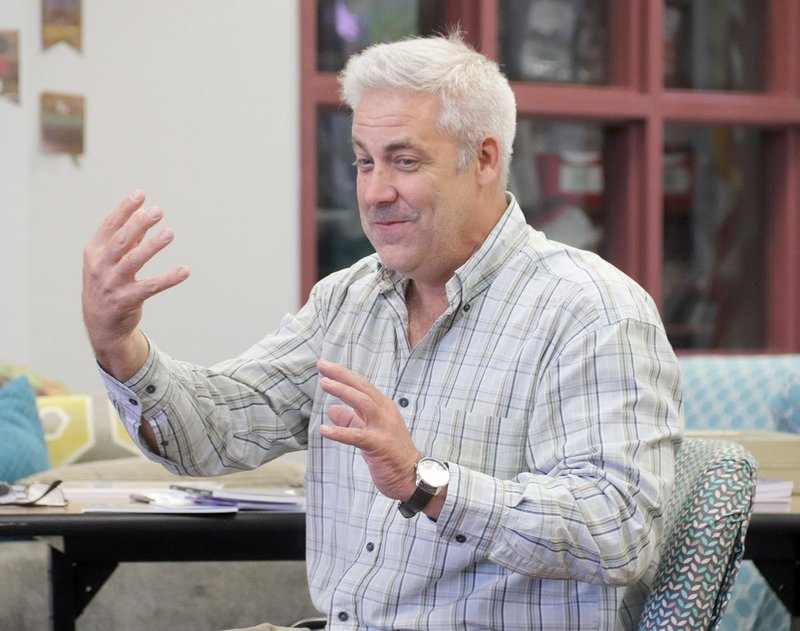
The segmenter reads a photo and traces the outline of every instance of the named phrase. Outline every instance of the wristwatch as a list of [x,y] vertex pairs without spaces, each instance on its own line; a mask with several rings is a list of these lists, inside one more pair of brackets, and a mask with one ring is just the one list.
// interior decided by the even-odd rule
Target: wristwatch
[[406,518],[412,517],[425,508],[432,498],[440,493],[449,484],[449,469],[447,463],[430,457],[424,457],[415,464],[417,486],[416,490],[408,501],[399,503],[398,510]]

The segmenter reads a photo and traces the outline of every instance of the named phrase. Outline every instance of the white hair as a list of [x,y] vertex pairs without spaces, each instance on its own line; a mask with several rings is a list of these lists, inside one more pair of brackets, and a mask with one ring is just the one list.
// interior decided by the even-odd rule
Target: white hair
[[342,98],[354,111],[365,93],[372,90],[404,90],[435,95],[440,99],[440,113],[437,123],[439,129],[453,137],[459,148],[459,168],[462,172],[472,163],[483,140],[488,136],[497,136],[501,146],[500,178],[504,187],[507,183],[516,127],[516,103],[512,89],[496,63],[476,51],[464,42],[460,33],[456,31],[447,36],[417,37],[390,43],[376,44],[351,57],[339,76]]

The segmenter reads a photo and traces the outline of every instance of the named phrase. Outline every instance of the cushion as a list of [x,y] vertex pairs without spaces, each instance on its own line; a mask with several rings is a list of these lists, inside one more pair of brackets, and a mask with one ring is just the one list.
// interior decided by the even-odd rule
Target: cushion
[[297,452],[284,455],[253,470],[243,471],[212,478],[194,478],[178,476],[168,471],[159,464],[141,455],[133,457],[94,462],[89,462],[58,467],[29,477],[25,482],[50,482],[57,479],[65,481],[127,481],[140,482],[165,481],[186,484],[188,480],[208,480],[224,484],[229,487],[261,487],[300,488],[304,487],[305,471],[305,452]]
[[75,463],[128,457],[140,453],[138,447],[128,435],[114,407],[104,393],[95,395],[40,396],[36,400],[50,458],[53,467]]
[[800,371],[789,374],[779,388],[774,397],[772,403],[773,412],[775,419],[777,429],[781,431],[796,433],[800,433]]
[[0,388],[0,480],[13,482],[25,476],[47,469],[50,465],[36,404],[34,392],[26,376],[15,378]]
[[792,431],[777,425],[772,399],[776,391],[788,376],[800,372],[800,354],[767,355],[761,354],[710,355],[709,354],[680,356],[680,363],[683,376],[685,415],[686,427],[692,429],[738,430],[743,429],[776,430]]
[[0,362],[0,386],[20,376],[27,376],[31,386],[36,395],[49,395],[68,394],[72,392],[67,386],[44,376],[37,372],[27,367],[21,365],[8,363]]

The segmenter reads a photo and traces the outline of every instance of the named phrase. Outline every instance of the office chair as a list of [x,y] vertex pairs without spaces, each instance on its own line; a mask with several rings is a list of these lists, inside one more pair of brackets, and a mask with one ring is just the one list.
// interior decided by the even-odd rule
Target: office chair
[[638,626],[638,630],[673,629],[716,629],[728,603],[729,592],[735,580],[743,555],[746,530],[750,520],[757,473],[757,463],[745,448],[735,442],[701,439],[685,439],[677,456],[675,486],[666,514],[666,527],[661,559],[648,592]]

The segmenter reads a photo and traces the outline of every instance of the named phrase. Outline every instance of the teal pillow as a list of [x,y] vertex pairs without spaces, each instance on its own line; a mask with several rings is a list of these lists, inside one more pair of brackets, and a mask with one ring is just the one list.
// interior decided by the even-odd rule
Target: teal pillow
[[35,399],[35,395],[27,377],[23,376],[12,380],[0,388],[0,480],[14,482],[18,479],[49,469],[49,458]]

